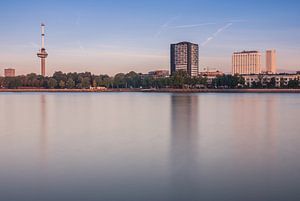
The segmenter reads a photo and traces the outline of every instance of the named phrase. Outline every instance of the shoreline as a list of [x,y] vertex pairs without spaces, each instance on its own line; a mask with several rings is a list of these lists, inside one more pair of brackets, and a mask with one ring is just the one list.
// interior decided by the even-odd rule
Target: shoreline
[[105,90],[101,89],[102,90],[92,89],[0,89],[0,93],[6,93],[4,92],[15,93],[69,93],[116,93],[114,92],[123,93],[127,92],[144,93],[300,93],[300,89],[109,89]]

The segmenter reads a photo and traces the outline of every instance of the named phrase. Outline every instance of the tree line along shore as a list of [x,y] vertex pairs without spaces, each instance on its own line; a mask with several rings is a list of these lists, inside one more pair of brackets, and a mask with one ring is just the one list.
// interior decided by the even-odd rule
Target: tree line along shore
[[122,93],[126,92],[145,93],[196,93],[287,93],[292,94],[290,93],[295,93],[299,94],[300,93],[300,89],[247,89],[243,88],[235,89],[174,89],[170,88],[152,89],[124,89],[126,88],[120,89],[106,89],[108,88],[102,89],[55,89],[35,88],[31,88],[9,89],[1,89],[0,87],[0,93],[12,93],[16,92],[33,93]]
[[268,83],[256,82],[250,87],[245,84],[245,79],[239,75],[226,75],[218,76],[212,80],[208,80],[207,77],[190,77],[185,71],[179,71],[169,77],[157,77],[141,74],[132,71],[126,74],[119,73],[112,77],[107,75],[95,75],[89,72],[81,73],[71,73],[55,72],[51,77],[44,77],[40,75],[33,74],[24,75],[13,77],[0,77],[0,86],[2,90],[7,89],[30,90],[34,90],[38,91],[43,90],[51,90],[49,91],[60,90],[66,91],[69,90],[78,91],[82,90],[89,91],[97,90],[99,91],[103,90],[112,91],[126,91],[125,89],[131,89],[127,91],[140,91],[143,90],[162,91],[167,90],[172,91],[176,90],[187,91],[199,90],[203,91],[208,90],[212,90],[216,91],[220,89],[222,90],[239,89],[300,89],[299,84],[300,84],[299,80],[290,80],[288,84],[281,87],[280,88],[276,87],[276,81],[272,79]]

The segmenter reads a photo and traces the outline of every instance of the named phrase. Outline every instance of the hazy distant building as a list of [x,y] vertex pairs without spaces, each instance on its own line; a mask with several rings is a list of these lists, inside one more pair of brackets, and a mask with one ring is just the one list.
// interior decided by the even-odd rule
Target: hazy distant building
[[260,74],[261,72],[261,53],[257,51],[245,51],[241,52],[237,52],[233,53],[232,60],[232,74],[239,74],[243,75],[256,74]]
[[206,70],[199,73],[200,76],[203,77],[212,77],[216,78],[216,77],[225,75],[224,72],[218,70],[212,69],[214,70]]
[[208,85],[212,85],[214,79],[218,78],[217,77],[225,75],[224,72],[220,71],[216,69],[210,69],[206,68],[208,69],[204,69],[204,71],[200,72],[199,75],[201,77],[203,77],[207,79],[207,83]]
[[276,50],[267,50],[266,53],[266,72],[270,74],[275,74],[277,73],[276,58]]
[[164,78],[169,76],[169,71],[167,70],[155,70],[157,71],[152,71],[147,74],[150,76],[156,78]]
[[199,45],[188,42],[180,42],[182,43],[175,44],[171,44],[171,74],[173,74],[177,71],[181,70],[185,71],[191,76],[198,76],[199,68]]
[[4,69],[4,76],[7,77],[15,77],[15,69],[10,68],[8,69]]

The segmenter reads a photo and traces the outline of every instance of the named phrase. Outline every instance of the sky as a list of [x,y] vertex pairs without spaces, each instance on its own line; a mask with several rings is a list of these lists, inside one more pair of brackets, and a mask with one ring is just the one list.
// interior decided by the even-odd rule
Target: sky
[[231,0],[129,0],[53,0],[46,1],[34,0],[0,0],[0,75],[3,75],[3,68],[15,68],[18,74],[39,73],[40,69],[39,60],[36,55],[40,47],[40,22],[46,23],[46,48],[49,54],[47,61],[47,74],[50,75],[56,71],[71,72],[81,72],[88,71],[98,74],[106,74],[113,75],[119,72],[128,72],[132,70],[143,73],[158,69],[169,69],[169,54],[170,44],[185,41],[189,41],[200,45],[200,68],[218,69],[227,72],[231,72],[231,56],[234,51],[251,50],[258,50],[263,52],[267,49],[277,49],[278,68],[287,71],[300,70],[300,0],[253,0],[249,1]]

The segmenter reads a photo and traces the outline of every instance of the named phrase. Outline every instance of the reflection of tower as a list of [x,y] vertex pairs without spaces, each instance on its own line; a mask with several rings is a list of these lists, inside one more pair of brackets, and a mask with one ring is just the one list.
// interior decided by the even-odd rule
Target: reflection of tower
[[172,192],[176,192],[172,200],[195,200],[199,195],[197,189],[200,185],[199,173],[199,164],[198,143],[198,96],[188,95],[173,95],[171,98],[171,109],[172,113],[171,132],[170,168],[171,170]]
[[46,52],[45,45],[45,24],[41,24],[41,48],[37,55],[40,59],[41,57],[41,75],[44,76],[46,75],[46,58],[48,57],[48,53]]
[[43,167],[43,168],[47,167],[47,158],[48,146],[47,129],[47,105],[46,96],[43,94],[41,94],[40,99],[41,109],[40,107],[41,112],[40,121],[41,119],[40,126],[41,130],[40,131],[40,145],[41,163]]

